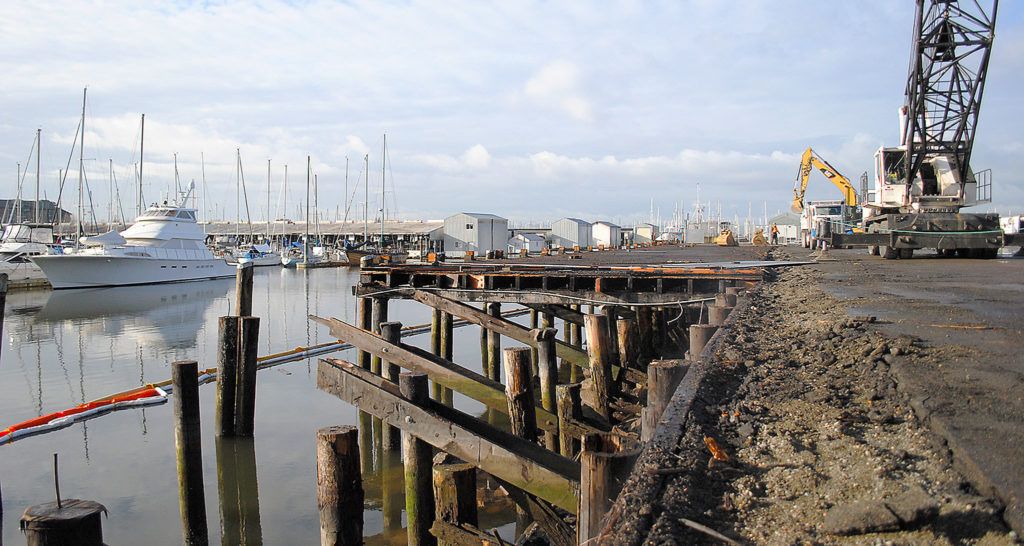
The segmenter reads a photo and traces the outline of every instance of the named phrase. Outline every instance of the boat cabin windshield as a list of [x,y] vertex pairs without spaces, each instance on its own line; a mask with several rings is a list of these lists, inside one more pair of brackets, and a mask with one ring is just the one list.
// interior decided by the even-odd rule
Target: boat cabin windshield
[[196,217],[195,212],[191,210],[171,209],[157,209],[153,210],[148,210],[139,217],[139,219],[171,219],[171,218],[190,221],[196,221]]
[[52,228],[49,226],[38,226],[23,224],[10,224],[4,228],[3,234],[0,237],[0,242],[36,243],[49,244],[53,242]]

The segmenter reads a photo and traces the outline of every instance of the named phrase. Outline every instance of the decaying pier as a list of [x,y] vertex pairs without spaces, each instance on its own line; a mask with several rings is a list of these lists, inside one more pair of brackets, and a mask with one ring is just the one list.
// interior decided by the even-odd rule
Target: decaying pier
[[[611,266],[464,264],[365,268],[354,290],[359,302],[356,325],[325,317],[310,317],[330,327],[332,334],[360,350],[355,363],[328,357],[318,363],[318,387],[357,407],[361,411],[359,442],[388,446],[400,431],[404,447],[409,544],[496,544],[496,538],[477,527],[475,517],[476,469],[501,486],[516,504],[521,530],[541,534],[552,544],[594,543],[610,523],[607,515],[645,446],[657,443],[659,424],[677,425],[680,408],[673,406],[672,394],[699,361],[702,349],[737,302],[736,293],[762,280],[765,270],[748,264]],[[411,299],[433,309],[431,351],[407,345],[394,335],[401,325],[386,320],[389,300]],[[452,319],[461,319],[481,327],[481,374],[452,360]],[[482,419],[454,408],[453,391],[477,401],[487,409]],[[501,305],[524,306],[530,310],[530,328],[501,317]],[[430,450],[439,452],[430,477]],[[514,346],[502,349],[503,339]]]

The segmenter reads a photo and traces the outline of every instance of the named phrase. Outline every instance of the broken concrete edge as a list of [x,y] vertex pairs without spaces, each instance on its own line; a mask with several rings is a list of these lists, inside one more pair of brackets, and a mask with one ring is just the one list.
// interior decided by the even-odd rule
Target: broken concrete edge
[[678,385],[664,412],[653,437],[644,447],[619,495],[602,521],[602,525],[609,533],[600,544],[638,545],[643,543],[660,514],[658,505],[669,476],[650,472],[650,470],[677,466],[680,461],[673,455],[682,441],[691,412],[691,408],[709,371],[718,363],[714,356],[734,324],[750,305],[752,292],[760,291],[765,284],[762,280],[739,295],[737,304],[724,323],[714,334]]
[[900,393],[906,397],[916,416],[934,437],[936,447],[948,451],[954,468],[963,475],[980,494],[997,499],[1003,504],[1002,519],[1007,526],[1019,534],[1024,536],[1024,499],[1018,499],[990,477],[984,470],[953,432],[951,424],[942,416],[936,414],[925,405],[926,399],[910,397],[900,384],[908,382],[908,377],[912,372],[904,367],[906,361],[902,358],[895,361],[890,370]]

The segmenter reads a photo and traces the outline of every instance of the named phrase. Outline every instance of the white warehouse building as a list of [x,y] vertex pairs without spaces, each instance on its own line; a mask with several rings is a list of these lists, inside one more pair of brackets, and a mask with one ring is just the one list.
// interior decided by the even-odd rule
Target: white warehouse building
[[477,256],[493,250],[505,250],[508,242],[508,220],[492,214],[476,213],[467,213],[463,212],[447,217],[444,222],[444,251],[446,255],[456,257],[465,256],[466,251],[473,251]]
[[524,249],[529,253],[539,253],[546,247],[546,242],[543,236],[535,233],[520,233],[508,239],[507,249],[509,254],[517,254]]
[[594,245],[603,245],[606,247],[618,248],[622,243],[621,232],[621,227],[610,222],[599,221],[592,224],[592,237]]
[[577,246],[584,248],[592,244],[592,226],[589,222],[576,218],[564,218],[551,223],[550,242],[552,247],[570,248]]

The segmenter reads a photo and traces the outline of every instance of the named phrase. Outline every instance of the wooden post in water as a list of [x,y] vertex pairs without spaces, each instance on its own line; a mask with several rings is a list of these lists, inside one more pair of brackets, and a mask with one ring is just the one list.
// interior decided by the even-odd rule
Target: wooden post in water
[[614,365],[619,364],[620,360],[618,349],[618,340],[616,323],[618,315],[616,307],[611,305],[603,305],[601,309],[603,314],[607,317],[609,344],[609,355],[610,362]]
[[583,439],[580,457],[581,468],[580,489],[580,507],[578,513],[577,527],[578,543],[583,544],[599,536],[601,531],[600,522],[614,499],[609,499],[609,475],[610,467],[608,459],[599,455],[602,448],[602,437],[598,434],[588,434]]
[[[438,356],[442,356],[441,342],[442,332],[441,319],[442,311],[436,308],[432,310],[431,331],[431,353]],[[431,397],[436,401],[440,401],[442,397],[442,386],[434,380],[431,385]]]
[[650,361],[654,357],[652,313],[650,307],[642,306],[638,306],[634,308],[637,316],[637,332],[641,358],[646,361]]
[[[382,423],[383,427],[382,432],[382,449],[385,451],[399,451],[401,447],[400,430],[385,423]],[[385,322],[380,325],[382,337],[389,342],[395,344],[400,344],[402,322]],[[401,368],[395,364],[389,361],[383,363],[383,374],[385,378],[398,385]]]
[[[569,323],[570,337],[570,343],[573,347],[582,348],[582,326],[576,323]],[[578,366],[570,364],[570,382],[576,383],[582,380],[582,369]],[[579,313],[581,309],[581,305],[574,305],[570,307],[575,312]]]
[[[450,362],[453,361],[453,350],[454,336],[453,317],[451,313],[446,312],[442,312],[441,319],[441,357]],[[441,400],[445,405],[452,406],[453,402],[453,389],[446,387],[442,387],[442,396]]]
[[[432,457],[430,445],[409,433],[403,432],[402,439],[404,458],[408,543],[411,546],[433,545],[437,543],[429,531],[434,519],[434,504],[431,473]],[[400,374],[399,382],[401,395],[414,404],[422,404],[429,399],[429,390],[427,374],[405,371]]]
[[652,438],[657,425],[680,381],[689,367],[678,360],[657,360],[651,362],[647,369],[648,377],[648,386],[647,405],[642,409],[641,426],[641,441],[648,441]]
[[241,320],[236,316],[221,316],[218,322],[218,377],[216,386],[215,431],[216,436],[231,437],[235,435],[235,419],[239,352],[238,348],[239,332]]
[[[501,382],[501,349],[500,334],[495,331],[488,331],[488,377],[495,381]],[[501,318],[501,303],[487,303],[487,311],[491,316]]]
[[[384,297],[374,297],[372,300],[372,316],[371,323],[372,331],[377,334],[381,333],[380,325],[388,320],[388,299]],[[382,362],[379,356],[374,355],[371,359],[371,371],[382,376]]]
[[[488,370],[489,362],[489,338],[488,331],[485,327],[481,326],[479,331],[480,335],[481,370],[482,374],[490,379],[490,374]],[[482,303],[482,309],[484,313],[488,312],[488,303]]]
[[[5,318],[5,309],[6,299],[9,283],[8,275],[5,273],[0,273],[0,339],[2,339],[3,329],[3,325]],[[0,506],[0,514],[2,514],[2,506]],[[0,347],[2,347],[1,343]]]
[[240,345],[238,349],[239,356],[237,376],[235,420],[235,435],[241,437],[252,437],[254,432],[255,410],[257,386],[258,352],[258,345],[260,317],[242,316],[240,320]]
[[541,314],[541,319],[540,328],[554,328],[554,315],[551,313],[545,312]]
[[254,283],[254,266],[252,262],[246,262],[237,264],[236,275],[236,297],[235,316],[252,316],[253,281]]
[[[475,466],[465,463],[445,463],[446,455],[442,453],[435,457],[432,475],[436,521],[455,526],[466,524],[476,527],[478,523],[477,496],[477,475]],[[433,530],[439,546],[462,546],[462,542],[445,540],[439,537],[445,535],[436,523]]]
[[[541,400],[542,407],[552,413],[556,412],[555,392],[558,380],[558,368],[555,353],[555,338],[557,331],[553,329],[535,329],[531,331],[534,340],[538,341],[538,356],[537,365],[539,369]],[[547,431],[544,435],[546,448],[554,452],[559,452],[559,437],[555,432]]]
[[[506,383],[505,388],[509,411],[510,427],[512,433],[533,442],[537,441],[537,427],[531,368],[530,350],[526,347],[513,347],[504,350]],[[528,514],[522,508],[517,506],[517,533],[525,529],[530,519]],[[553,329],[547,329],[543,330],[552,334],[558,333]],[[553,361],[554,354],[552,350],[551,355]],[[557,363],[553,367],[557,371]]]
[[[531,308],[529,312],[530,322],[530,329],[535,330],[539,327],[539,316],[537,310]],[[538,350],[531,346],[531,357],[533,364],[533,372],[535,375],[539,373],[538,360]]]
[[102,521],[101,514],[108,512],[103,505],[93,501],[73,499],[63,499],[60,505],[56,502],[50,502],[28,507],[20,519],[21,529],[25,536],[27,546],[57,546],[64,545],[87,546],[104,546],[102,535]]
[[556,385],[556,408],[559,425],[559,442],[560,454],[567,458],[572,459],[579,450],[579,442],[568,432],[569,428],[567,424],[570,420],[577,421],[582,417],[581,387],[579,383],[567,385]]
[[591,381],[590,386],[592,393],[588,400],[593,406],[594,411],[607,419],[611,414],[609,406],[611,386],[611,341],[609,337],[609,326],[607,314],[589,314],[584,316],[587,335],[588,352],[591,374]]
[[208,544],[208,533],[206,517],[202,461],[198,372],[197,361],[177,361],[172,363],[172,370],[174,429],[177,463],[180,511],[183,527],[183,543],[190,546]]
[[645,369],[641,360],[641,355],[639,343],[639,335],[636,320],[631,318],[619,318],[616,323],[618,346],[619,346],[620,364],[623,367],[631,367],[637,369]]
[[506,384],[505,389],[508,402],[511,432],[516,435],[532,441],[537,441],[537,426],[532,383],[529,348],[525,347],[513,347],[504,350]]
[[[372,314],[371,305],[371,298],[365,297],[357,298],[357,326],[362,329],[368,331],[372,330],[371,322]],[[360,350],[357,354],[357,364],[362,368],[367,370],[371,369],[371,357],[370,353]]]
[[664,314],[662,308],[652,308],[650,314],[651,318],[652,332],[651,338],[654,351],[652,358],[659,358],[662,353],[662,349],[667,340],[667,332],[664,330],[666,325],[663,319]]
[[360,451],[358,443],[358,432],[354,426],[335,426],[318,429],[316,439],[317,477],[317,500],[320,517],[321,545],[357,545],[363,543],[363,507],[364,495],[360,467]]

